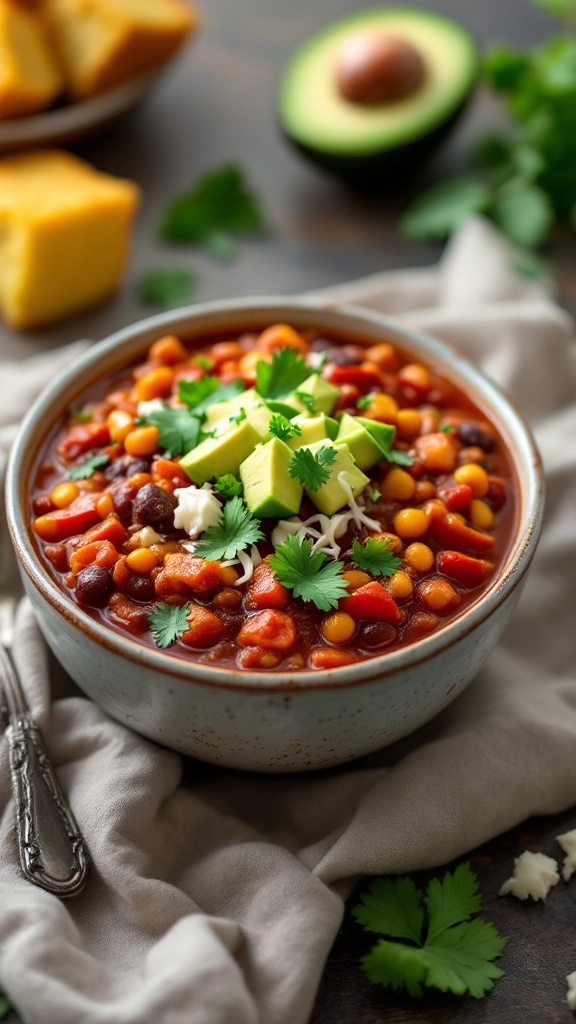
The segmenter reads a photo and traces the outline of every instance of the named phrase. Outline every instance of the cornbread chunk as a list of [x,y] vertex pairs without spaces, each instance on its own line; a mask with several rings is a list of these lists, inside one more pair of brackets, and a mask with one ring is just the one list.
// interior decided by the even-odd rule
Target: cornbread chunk
[[165,59],[173,53],[196,23],[197,15],[193,8],[181,0],[45,0],[43,10],[58,54],[67,79],[68,92],[73,99],[80,99],[102,91],[152,67]]
[[64,80],[47,41],[44,25],[36,12],[10,0],[0,0],[0,120],[28,115],[44,109],[51,105],[63,88]]
[[58,150],[45,150],[6,157],[0,161],[0,309],[6,320],[17,330],[45,325],[99,304],[111,297],[120,283],[128,253],[131,227],[139,198],[139,189],[135,184],[100,172],[84,161]]

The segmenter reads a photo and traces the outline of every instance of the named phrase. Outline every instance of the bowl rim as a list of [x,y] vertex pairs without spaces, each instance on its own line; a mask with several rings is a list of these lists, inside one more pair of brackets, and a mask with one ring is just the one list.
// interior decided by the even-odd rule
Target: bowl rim
[[[19,565],[40,595],[62,617],[94,643],[134,663],[190,684],[257,693],[354,686],[377,677],[384,679],[428,659],[458,642],[489,618],[521,582],[533,556],[541,532],[544,498],[544,485],[541,458],[527,422],[504,390],[452,346],[378,312],[352,304],[319,303],[316,298],[275,295],[222,299],[173,309],[133,322],[90,346],[42,390],[24,417],[11,450],[6,473],[6,503],[8,527]],[[341,335],[362,333],[371,338],[384,335],[409,351],[420,352],[427,361],[436,360],[448,375],[471,390],[473,399],[510,442],[515,442],[513,464],[519,486],[519,504],[513,541],[497,578],[470,606],[435,632],[407,646],[334,669],[250,672],[236,668],[224,668],[186,660],[149,647],[107,627],[77,606],[51,578],[36,555],[27,525],[23,471],[33,468],[44,437],[71,403],[70,391],[82,392],[91,382],[120,368],[143,352],[160,333],[180,333],[188,340],[227,328],[238,331],[270,319],[287,321],[290,316],[297,327],[308,322]],[[108,361],[102,374],[94,372],[106,356]],[[526,472],[526,482],[520,480],[519,465]]]

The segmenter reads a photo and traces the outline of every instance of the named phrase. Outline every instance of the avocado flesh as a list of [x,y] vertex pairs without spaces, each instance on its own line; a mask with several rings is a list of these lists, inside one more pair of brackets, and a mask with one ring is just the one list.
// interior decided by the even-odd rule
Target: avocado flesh
[[287,441],[288,446],[293,450],[310,445],[319,440],[328,439],[335,440],[338,430],[338,421],[323,413],[312,416],[301,414],[294,417],[292,421],[293,426],[299,426],[301,433],[290,437]]
[[369,482],[369,478],[356,465],[350,452],[345,444],[339,444],[326,439],[307,446],[314,455],[323,446],[336,448],[337,454],[333,463],[329,466],[330,476],[327,482],[323,484],[315,491],[306,488],[307,495],[320,512],[330,516],[336,512],[348,502],[348,497],[338,478],[339,474],[345,473],[345,479],[350,486],[355,497],[361,493]]
[[336,442],[347,446],[357,465],[363,471],[370,469],[387,456],[392,444],[395,434],[395,426],[345,414],[341,418]]
[[324,413],[329,416],[335,408],[339,398],[339,389],[322,378],[319,373],[314,373],[302,383],[296,391],[286,397],[285,401],[301,413],[312,415],[305,402],[298,396],[302,394],[309,395],[313,402],[314,413]]
[[[383,181],[411,165],[416,169],[419,161],[439,144],[456,121],[471,93],[477,74],[478,59],[475,44],[466,29],[457,22],[433,12],[408,9],[381,8],[350,17],[329,26],[306,42],[293,56],[285,70],[279,96],[279,121],[287,137],[302,152],[326,170],[354,183]],[[400,37],[415,47],[423,58],[426,71],[422,85],[401,99],[372,105],[353,103],[340,96],[336,83],[335,66],[342,43],[352,35],[366,32],[371,29]]]
[[221,420],[238,414],[243,407],[248,415],[249,410],[263,405],[264,401],[253,387],[242,392],[230,400],[215,403],[207,408],[206,415],[206,424],[208,429]]
[[206,482],[228,473],[237,475],[241,463],[269,434],[267,430],[267,423],[272,415],[267,408],[251,410],[251,418],[242,420],[239,424],[233,425],[216,437],[208,437],[183,457],[180,461],[180,465],[195,484],[200,486]]
[[255,515],[261,518],[291,516],[298,512],[302,499],[303,488],[299,481],[289,475],[289,466],[293,453],[286,443],[274,437],[266,443],[258,445],[254,450],[242,463],[239,468],[240,477],[244,486],[244,500],[249,510]]

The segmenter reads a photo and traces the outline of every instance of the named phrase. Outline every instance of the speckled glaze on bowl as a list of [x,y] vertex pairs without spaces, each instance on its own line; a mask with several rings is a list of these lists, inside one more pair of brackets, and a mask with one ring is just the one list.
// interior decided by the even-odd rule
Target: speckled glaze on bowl
[[[168,312],[128,327],[92,347],[42,393],[26,417],[12,451],[7,477],[8,522],[24,585],[46,639],[56,657],[80,687],[112,717],[161,744],[212,763],[239,769],[277,772],[321,768],[345,762],[392,743],[420,727],[450,703],[467,686],[497,642],[516,603],[540,533],[543,498],[540,459],[528,429],[508,399],[486,377],[446,345],[403,328],[383,316],[349,307],[327,309],[299,300],[270,298],[217,302]],[[516,531],[500,575],[474,604],[440,630],[405,648],[332,670],[254,673],[181,661],[106,628],[80,609],[57,586],[40,563],[31,534],[28,507],[28,482],[44,437],[93,379],[114,371],[143,352],[163,333],[180,333],[188,339],[226,330],[237,332],[279,321],[289,322],[297,328],[310,327],[368,343],[388,339],[449,375],[497,425],[515,460],[520,495]]]

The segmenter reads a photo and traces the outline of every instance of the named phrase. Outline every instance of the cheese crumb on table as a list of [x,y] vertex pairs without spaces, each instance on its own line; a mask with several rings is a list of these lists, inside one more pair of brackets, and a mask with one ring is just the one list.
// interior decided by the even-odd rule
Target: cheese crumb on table
[[552,858],[544,854],[525,851],[519,857],[515,858],[513,874],[502,886],[499,891],[499,895],[510,894],[522,900],[530,898],[536,901],[545,899],[551,888],[559,882],[560,878],[557,868],[557,862]]
[[562,870],[562,878],[567,882],[572,876],[576,870],[576,828],[556,837],[557,841],[567,856],[564,858]]
[[40,327],[93,307],[111,298],[119,285],[127,261],[132,224],[140,194],[135,183],[100,172],[84,161],[60,150],[38,150],[3,158],[0,162],[0,310],[7,321],[18,330]]

